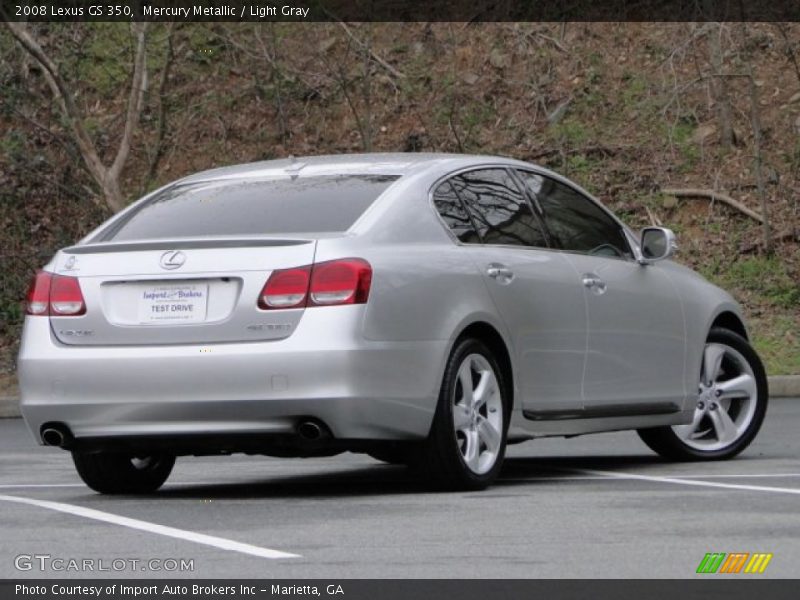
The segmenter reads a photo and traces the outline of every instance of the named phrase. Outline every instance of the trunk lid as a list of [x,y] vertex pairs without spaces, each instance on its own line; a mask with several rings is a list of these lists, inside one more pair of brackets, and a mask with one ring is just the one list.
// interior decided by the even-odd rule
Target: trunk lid
[[264,341],[282,339],[290,336],[302,317],[303,308],[285,310],[262,310],[258,308],[259,294],[273,270],[313,264],[317,241],[309,239],[238,239],[194,240],[88,244],[65,249],[56,256],[54,272],[78,278],[86,305],[86,314],[78,317],[50,316],[54,336],[62,343],[72,345],[141,345]]

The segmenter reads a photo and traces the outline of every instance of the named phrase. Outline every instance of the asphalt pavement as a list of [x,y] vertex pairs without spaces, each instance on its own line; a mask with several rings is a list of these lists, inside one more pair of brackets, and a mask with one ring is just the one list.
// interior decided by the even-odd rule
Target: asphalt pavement
[[96,495],[80,483],[67,452],[36,446],[20,419],[0,420],[0,578],[78,577],[307,578],[657,578],[724,577],[694,574],[706,552],[772,553],[766,572],[732,577],[797,577],[800,554],[800,400],[773,400],[760,436],[740,458],[727,462],[682,464],[664,462],[650,452],[633,432],[534,441],[512,447],[500,480],[490,490],[474,493],[437,493],[424,490],[404,468],[384,465],[366,456],[349,454],[323,459],[280,459],[240,456],[179,459],[171,478],[159,493],[145,497]]

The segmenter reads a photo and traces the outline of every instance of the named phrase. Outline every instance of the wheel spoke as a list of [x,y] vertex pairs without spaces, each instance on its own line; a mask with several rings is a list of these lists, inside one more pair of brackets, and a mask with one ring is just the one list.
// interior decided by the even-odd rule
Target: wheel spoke
[[483,371],[481,374],[480,380],[473,392],[474,402],[475,409],[480,408],[495,391],[495,379],[491,371]]
[[718,383],[716,388],[722,392],[721,398],[754,398],[757,392],[755,379],[749,374],[745,373],[727,381]]
[[462,388],[462,403],[470,408],[474,401],[472,375],[471,366],[469,361],[465,361],[461,366],[458,373],[458,377]]
[[467,430],[471,423],[471,412],[470,408],[462,404],[456,404],[453,408],[454,427],[456,431],[460,431]]
[[733,442],[738,436],[738,430],[735,424],[726,410],[720,405],[716,410],[712,410],[708,412],[716,434],[719,441],[725,443]]
[[475,472],[477,472],[479,463],[479,440],[477,432],[473,430],[469,430],[465,432],[466,443],[463,454],[465,462],[469,468]]
[[696,409],[693,416],[692,423],[674,426],[673,429],[681,438],[686,439],[690,438],[697,430],[702,419],[704,411],[700,409]]
[[702,380],[708,387],[715,381],[719,374],[723,357],[725,353],[725,347],[719,344],[709,344],[705,347],[703,361],[703,371]]
[[498,452],[501,442],[501,433],[487,418],[480,418],[478,424],[478,428],[477,430],[479,438],[483,441],[489,451],[493,453]]

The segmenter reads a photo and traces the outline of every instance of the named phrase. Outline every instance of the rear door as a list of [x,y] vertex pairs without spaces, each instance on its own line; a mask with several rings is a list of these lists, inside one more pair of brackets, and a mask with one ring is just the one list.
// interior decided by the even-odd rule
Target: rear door
[[67,345],[122,345],[233,342],[275,340],[291,336],[305,309],[264,310],[258,306],[261,291],[274,270],[308,266],[314,263],[317,238],[341,236],[397,177],[377,175],[291,176],[262,179],[216,180],[174,185],[113,221],[86,244],[68,248],[58,255],[55,272],[78,278],[87,309],[83,316],[50,316],[54,336]]
[[549,252],[541,224],[509,171],[503,168],[485,168],[457,175],[439,186],[434,192],[434,202],[440,214],[481,273],[511,337],[512,349],[523,409],[529,418],[545,418],[573,412],[581,407],[581,380],[584,366],[586,342],[586,319],[584,295],[569,263],[558,253]]
[[621,225],[600,206],[577,190],[553,179],[529,172],[521,172],[521,176],[531,192],[535,193],[552,236],[563,252],[562,256],[572,264],[574,276],[580,281],[585,294],[589,323],[588,350],[584,381],[584,400],[587,411],[597,415],[669,413],[678,410],[683,398],[683,379],[685,336],[680,298],[666,274],[657,265],[643,266],[635,261]]

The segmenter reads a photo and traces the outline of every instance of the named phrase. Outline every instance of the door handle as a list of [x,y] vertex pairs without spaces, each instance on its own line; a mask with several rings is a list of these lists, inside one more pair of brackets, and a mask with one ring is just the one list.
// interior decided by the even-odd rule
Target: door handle
[[604,280],[603,280],[595,274],[590,273],[582,275],[582,284],[596,294],[600,295],[606,292],[607,286]]
[[487,266],[486,271],[487,275],[501,283],[508,283],[513,279],[514,275],[513,271],[504,265],[495,263],[493,263]]

